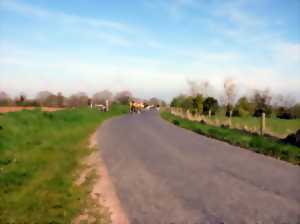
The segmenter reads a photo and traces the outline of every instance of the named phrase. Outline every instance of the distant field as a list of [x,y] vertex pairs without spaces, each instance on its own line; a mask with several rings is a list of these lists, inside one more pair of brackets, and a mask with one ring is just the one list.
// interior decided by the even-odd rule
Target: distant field
[[[38,108],[36,107],[29,107],[25,106],[27,107],[19,106],[0,106],[0,113],[14,112],[22,110],[32,110]],[[48,111],[50,112],[64,109],[66,108],[52,107],[41,107],[41,110],[44,111]]]
[[[300,119],[294,119],[288,120],[276,118],[272,117],[273,118],[266,118],[266,132],[278,137],[284,138],[285,137],[289,134],[291,133],[295,133],[299,128],[300,130]],[[256,130],[254,129],[259,130],[260,124],[260,118],[252,117],[234,117],[233,116],[232,121],[233,128],[242,128],[246,125],[248,129]],[[222,115],[211,116],[211,120],[215,122],[217,120],[222,123],[226,122],[229,118]]]
[[82,207],[86,202],[87,190],[86,186],[80,187],[74,185],[74,181],[77,177],[76,172],[80,166],[80,160],[90,152],[87,146],[88,137],[102,121],[109,118],[126,112],[127,108],[123,106],[114,106],[111,111],[106,113],[95,110],[87,109],[62,110],[51,113],[38,110],[27,110],[11,113],[0,114],[0,223],[71,223],[71,221],[79,212]]

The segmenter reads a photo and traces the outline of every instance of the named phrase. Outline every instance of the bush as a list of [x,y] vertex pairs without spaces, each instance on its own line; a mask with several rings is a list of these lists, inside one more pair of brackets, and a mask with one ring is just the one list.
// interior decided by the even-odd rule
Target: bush
[[296,145],[296,146],[300,147],[300,128],[295,134],[291,134],[286,137],[283,141],[284,142],[290,144]]
[[203,105],[203,110],[204,114],[208,114],[210,109],[212,115],[216,115],[215,114],[217,111],[219,107],[218,102],[215,98],[211,97],[208,97],[204,100]]
[[175,120],[172,121],[173,124],[177,126],[181,125],[180,124],[180,122],[179,121],[175,119]]
[[281,119],[292,119],[296,117],[294,116],[293,115],[291,109],[282,107],[281,107],[279,108],[278,109],[277,114],[276,116]]

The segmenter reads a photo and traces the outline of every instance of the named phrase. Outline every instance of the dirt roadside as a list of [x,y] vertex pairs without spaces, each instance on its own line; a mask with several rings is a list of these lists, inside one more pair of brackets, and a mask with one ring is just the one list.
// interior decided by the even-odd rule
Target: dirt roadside
[[[34,107],[28,106],[30,107],[25,106],[27,107],[19,106],[0,106],[0,113],[17,112],[15,111],[26,110],[32,110],[37,108],[38,107]],[[66,108],[52,107],[41,107],[41,110],[44,111],[51,112],[64,109]]]
[[[108,213],[112,224],[129,224],[128,218],[125,213],[118,198],[111,180],[107,170],[102,160],[100,151],[95,149],[84,161],[85,169],[81,173],[75,184],[80,185],[84,183],[92,172],[96,173],[92,185],[92,189],[90,192],[90,196],[94,203],[95,203],[95,207],[99,209],[99,214],[103,213],[103,208],[107,210],[106,213]],[[73,224],[88,223],[97,223],[96,218],[90,215],[88,210],[84,209],[82,213],[74,220]],[[97,148],[96,136],[96,132],[90,137],[89,144],[89,148]]]

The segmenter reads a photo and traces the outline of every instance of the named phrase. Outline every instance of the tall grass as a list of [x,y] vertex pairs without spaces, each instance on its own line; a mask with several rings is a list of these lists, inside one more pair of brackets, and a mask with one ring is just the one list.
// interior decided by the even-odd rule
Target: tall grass
[[225,141],[231,144],[243,147],[254,151],[260,153],[274,157],[283,160],[287,161],[294,164],[300,165],[300,148],[292,145],[282,143],[272,138],[264,136],[260,136],[255,134],[250,134],[237,129],[233,129],[218,127],[197,122],[186,120],[173,115],[166,111],[162,111],[161,116],[166,120],[171,122],[176,125],[193,131],[203,135]]
[[[270,117],[272,118],[266,118],[266,131],[271,135],[283,138],[287,136],[288,134],[295,133],[300,127],[300,119],[292,119],[288,120],[284,119],[280,119],[275,117]],[[243,128],[245,126],[250,129],[259,130],[260,126],[260,118],[248,116],[249,117],[232,117],[232,123],[233,127],[239,128]],[[228,121],[228,117],[222,114],[223,115],[219,114],[215,115],[210,118],[214,123],[217,119],[220,123],[225,123]]]
[[78,187],[74,185],[75,171],[79,166],[81,158],[85,156],[89,152],[86,145],[88,137],[103,120],[126,112],[128,108],[115,105],[110,112],[104,113],[95,110],[87,109],[82,109],[66,110],[54,112],[43,112],[39,110],[14,112],[15,113],[0,114],[0,223],[70,223],[73,217],[78,213],[84,202],[87,195],[86,189]]

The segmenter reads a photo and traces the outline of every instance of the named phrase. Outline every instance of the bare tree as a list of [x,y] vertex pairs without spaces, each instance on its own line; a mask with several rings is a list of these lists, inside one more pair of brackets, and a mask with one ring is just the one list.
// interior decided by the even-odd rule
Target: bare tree
[[191,80],[187,80],[187,83],[189,87],[189,91],[191,96],[196,96],[199,92],[199,84],[195,81]]
[[234,80],[232,79],[226,79],[224,82],[224,102],[226,106],[233,106],[236,96],[236,84]]
[[7,106],[11,104],[12,102],[11,98],[6,93],[2,91],[0,91],[0,106]]
[[79,92],[79,93],[71,95],[67,100],[67,106],[74,107],[79,107],[88,106],[89,98],[86,93],[82,92]]
[[209,96],[208,95],[208,91],[210,87],[210,83],[206,80],[199,82],[192,80],[187,80],[187,83],[189,87],[189,94],[194,97],[197,95],[201,94],[202,95],[205,97]]
[[116,101],[123,104],[127,104],[129,101],[130,100],[132,99],[132,93],[129,91],[125,90],[125,91],[118,92],[115,96],[114,100],[115,98],[115,102]]
[[151,97],[153,98],[150,98],[148,102],[150,106],[151,105],[161,105],[162,102],[163,101],[155,97]]
[[210,87],[210,85],[209,81],[205,80],[206,81],[201,81],[199,85],[199,91],[200,89],[199,93],[205,97],[209,96],[208,95],[208,91]]
[[49,106],[49,100],[52,100],[49,98],[54,98],[49,96],[53,96],[54,94],[48,91],[41,91],[37,93],[36,99],[38,103],[42,106]]
[[105,105],[105,101],[107,100],[112,101],[113,96],[112,92],[111,92],[108,90],[102,90],[104,91],[97,92],[97,93],[93,95],[92,99],[93,103],[100,104],[101,104]]
[[270,116],[272,112],[271,103],[272,97],[270,92],[269,89],[267,89],[263,91],[255,90],[254,93],[253,97],[253,101],[255,104],[255,109],[254,116],[261,116],[262,112],[266,114],[266,116]]

